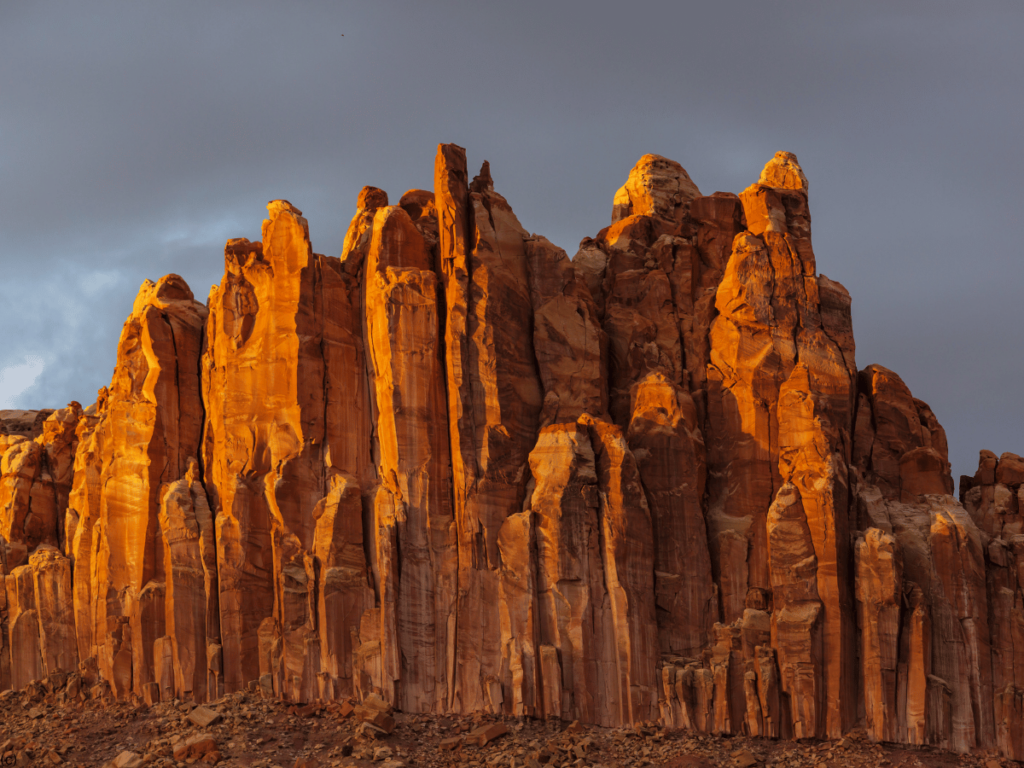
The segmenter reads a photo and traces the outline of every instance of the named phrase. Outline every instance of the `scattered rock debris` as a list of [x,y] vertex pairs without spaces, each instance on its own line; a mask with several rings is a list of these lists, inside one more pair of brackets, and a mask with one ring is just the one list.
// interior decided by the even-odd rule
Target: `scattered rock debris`
[[341,702],[298,704],[263,698],[258,692],[239,692],[202,706],[190,701],[159,702],[153,705],[116,703],[101,698],[73,704],[58,704],[54,693],[41,697],[32,687],[21,694],[0,695],[0,766],[58,768],[208,768],[456,768],[729,768],[875,768],[1007,768],[1016,764],[987,752],[968,755],[871,743],[858,731],[838,741],[816,742],[769,741],[740,737],[710,736],[644,723],[632,728],[599,728],[571,722],[520,720],[478,715],[471,717],[411,715],[393,711],[384,701],[373,697],[362,703]]

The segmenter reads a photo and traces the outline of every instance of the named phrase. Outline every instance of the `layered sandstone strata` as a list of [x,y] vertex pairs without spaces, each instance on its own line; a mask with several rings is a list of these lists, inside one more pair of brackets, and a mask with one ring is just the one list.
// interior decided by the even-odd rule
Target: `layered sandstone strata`
[[997,747],[1010,757],[1024,758],[1024,593],[1017,562],[1024,554],[1024,459],[985,453],[955,500],[944,433],[934,413],[890,370],[855,367],[850,295],[816,269],[806,177],[794,155],[779,152],[743,193],[703,195],[678,162],[645,154],[614,198],[611,225],[583,241],[575,258],[521,225],[484,164],[472,179],[462,147],[440,146],[432,191],[409,189],[394,206],[380,188],[362,189],[339,259],[314,253],[302,212],[286,201],[270,202],[260,241],[228,241],[224,276],[203,307],[177,275],[144,284],[122,334],[113,380],[92,406],[37,412],[0,412],[0,688],[64,672],[119,699],[213,699],[246,686],[293,701],[376,696],[405,711],[563,718],[610,726],[651,720],[704,732],[791,738],[838,737],[862,721],[871,739],[967,749]]

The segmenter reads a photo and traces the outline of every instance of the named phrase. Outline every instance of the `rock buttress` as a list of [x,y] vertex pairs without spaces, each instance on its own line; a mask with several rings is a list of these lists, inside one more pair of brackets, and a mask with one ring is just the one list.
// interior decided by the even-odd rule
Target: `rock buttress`
[[532,346],[534,324],[526,243],[527,236],[504,197],[495,192],[487,163],[467,188],[464,151],[452,145],[440,146],[435,167],[435,205],[440,214],[440,271],[446,287],[446,354],[455,510],[458,538],[459,602],[455,644],[455,676],[451,702],[454,711],[507,711],[498,681],[501,674],[499,594],[501,578],[498,537],[505,520],[522,509],[527,479],[527,458],[536,440],[543,395]]
[[376,548],[380,601],[381,687],[400,709],[415,712],[445,711],[452,682],[451,647],[455,642],[457,557],[443,371],[437,279],[426,244],[407,212],[398,205],[377,210],[364,276],[367,352],[376,422],[375,449],[379,455],[380,484],[374,502]]
[[856,675],[849,546],[849,499],[846,467],[851,455],[855,371],[848,298],[836,284],[817,276],[811,246],[806,182],[794,156],[780,152],[766,167],[759,182],[740,195],[748,230],[737,235],[716,298],[717,316],[711,325],[708,373],[708,519],[713,564],[720,587],[723,620],[733,623],[749,608],[764,609],[774,587],[770,576],[767,513],[777,492],[789,481],[800,496],[817,560],[816,578],[822,614],[822,712],[794,723],[814,724],[814,735],[835,737],[851,727],[855,718]]
[[[886,545],[902,562],[902,597],[898,616],[900,637],[895,681],[874,666],[873,657],[862,653],[862,679],[876,682],[865,689],[865,709],[874,713],[869,725],[874,738],[881,739],[895,727],[897,740],[914,744],[930,744],[961,752],[996,746],[997,738],[1011,754],[1014,734],[1020,732],[1019,720],[996,721],[1014,696],[1001,697],[994,684],[1006,684],[1007,666],[998,671],[992,666],[1006,637],[998,611],[989,608],[1003,593],[991,589],[1006,575],[999,564],[1004,552],[972,518],[970,491],[967,510],[953,496],[944,432],[928,405],[914,397],[899,376],[879,366],[870,366],[859,373],[854,460],[857,483],[857,517],[864,544],[858,543],[858,573],[877,571],[868,544],[888,533]],[[870,583],[858,585],[862,610],[878,610],[879,598],[869,593]],[[891,633],[892,610],[877,631]],[[895,713],[884,706],[895,697]]]
[[74,620],[77,654],[84,662],[94,656],[100,672],[116,696],[142,695],[144,686],[155,681],[159,665],[157,645],[165,635],[165,563],[160,515],[162,487],[182,476],[198,452],[202,422],[198,363],[206,309],[195,301],[183,279],[171,274],[156,283],[145,281],[120,337],[116,367],[110,386],[101,390],[96,404],[85,410],[77,426],[78,449],[64,530],[67,552],[74,560],[74,574],[68,590]]
[[654,718],[657,704],[657,682],[653,660],[658,647],[653,596],[653,575],[649,568],[654,546],[649,512],[640,486],[636,464],[618,427],[583,415],[577,423],[552,425],[543,429],[529,461],[535,485],[529,503],[536,522],[538,637],[541,660],[541,709],[544,715],[607,724],[638,721]]

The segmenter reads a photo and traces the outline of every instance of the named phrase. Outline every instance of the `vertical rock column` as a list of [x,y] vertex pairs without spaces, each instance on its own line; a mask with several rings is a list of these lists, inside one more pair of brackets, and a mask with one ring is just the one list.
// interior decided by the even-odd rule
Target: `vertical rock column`
[[34,599],[39,625],[39,644],[44,675],[60,672],[71,672],[77,667],[78,657],[75,634],[72,595],[71,561],[54,548],[44,546],[36,550],[29,559],[34,587]]
[[[823,724],[827,733],[835,737],[845,732],[856,717],[857,672],[856,667],[857,641],[854,614],[849,511],[850,507],[847,461],[850,454],[850,433],[851,377],[841,363],[831,370],[819,368],[812,377],[810,366],[801,360],[780,389],[778,407],[779,439],[779,465],[783,479],[792,484],[800,500],[816,558],[815,580],[817,595],[821,602],[821,668],[824,697]],[[823,355],[810,356],[811,364],[821,360]]]
[[220,632],[216,543],[213,517],[201,482],[197,463],[192,460],[184,478],[165,486],[161,502],[160,517],[166,585],[165,593],[167,641],[163,644],[170,649],[173,688],[167,691],[161,683],[161,699],[191,696],[198,701],[217,698],[220,693]]
[[601,542],[605,579],[613,629],[615,667],[605,672],[602,691],[617,688],[618,712],[613,714],[617,722],[634,723],[655,718],[658,690],[656,664],[659,648],[655,595],[655,576],[650,567],[655,555],[654,530],[637,463],[620,429],[613,424],[584,415],[579,422],[588,425],[595,455],[600,503]]
[[684,357],[689,389],[697,407],[703,429],[706,412],[707,368],[710,357],[709,331],[716,312],[715,297],[731,253],[735,236],[746,228],[742,204],[736,194],[716,192],[711,195],[695,198],[690,205],[690,215],[694,221],[696,230],[691,247],[696,253],[687,266],[685,259],[677,258],[677,276],[674,280],[676,311],[679,318],[684,347]]
[[[452,480],[452,499],[458,545],[457,605],[463,605],[462,589],[470,590],[463,572],[472,569],[472,559],[467,563],[461,562],[465,530],[471,538],[474,532],[467,524],[468,492],[476,477],[475,415],[472,408],[471,360],[469,347],[470,277],[469,254],[472,248],[472,209],[469,199],[469,184],[465,149],[453,144],[440,144],[436,155],[434,175],[435,201],[438,223],[438,252],[436,268],[439,273],[444,304],[444,356]],[[460,629],[455,625],[450,657],[446,659],[448,690],[447,707],[455,707],[456,677],[459,673],[460,648],[458,641]],[[478,689],[470,684],[466,695],[476,702],[481,698]],[[470,661],[466,674],[476,673],[479,680],[479,662]],[[475,618],[468,620],[474,623],[487,619]]]
[[44,676],[39,627],[39,615],[36,608],[32,565],[26,564],[13,569],[4,577],[7,615],[7,640],[10,648],[9,665],[11,686],[15,691],[23,688],[31,681],[40,679]]
[[362,617],[374,609],[375,597],[368,576],[364,552],[362,502],[359,486],[351,476],[338,473],[331,476],[332,489],[315,509],[316,526],[314,550],[319,566],[319,580],[317,586],[317,608],[321,666],[324,682],[320,698],[352,696],[356,689],[354,660]]
[[[307,672],[305,659],[310,643],[319,644],[308,605],[312,587],[305,575],[305,557],[313,546],[315,521],[312,512],[324,493],[322,448],[325,434],[324,365],[321,349],[321,323],[316,314],[316,264],[309,241],[307,224],[300,211],[283,200],[268,204],[269,219],[263,221],[263,243],[232,239],[225,248],[226,276],[211,295],[204,356],[203,383],[206,423],[203,448],[205,481],[216,523],[225,691],[234,691],[265,674],[271,675],[278,693],[304,696],[314,693],[316,685]],[[291,577],[297,577],[305,596],[295,595]]]
[[978,469],[974,476],[960,476],[960,497],[966,509],[984,535],[991,537],[986,548],[986,558],[992,657],[992,681],[995,700],[995,726],[998,745],[1004,755],[1017,760],[1024,759],[1024,612],[1024,586],[1021,582],[1020,567],[1024,560],[1024,531],[1021,499],[1024,495],[1024,460],[1014,453],[1004,453],[998,457],[990,451],[984,450],[980,453]]
[[644,498],[635,461],[617,427],[585,415],[576,424],[557,424],[543,429],[529,460],[535,484],[530,503],[536,524],[541,699],[543,714],[607,725],[651,719],[657,710],[657,635],[650,564],[654,548],[649,511]]
[[529,504],[536,520],[538,627],[541,661],[540,678],[544,715],[602,724],[616,722],[621,702],[619,685],[601,686],[615,668],[611,616],[604,599],[604,565],[600,545],[599,494],[593,445],[586,424],[556,424],[542,430],[529,462],[536,484]]
[[534,235],[525,241],[533,316],[533,348],[544,395],[541,422],[545,426],[556,423],[570,423],[584,413],[608,418],[607,338],[601,326],[597,308],[585,281],[578,276],[566,253],[545,238]]
[[[597,317],[597,311],[585,283],[578,279],[567,254],[542,237],[534,236],[525,240],[533,320],[533,344],[544,395],[541,417],[543,425],[574,423],[583,413],[606,414],[608,402],[606,372],[606,339]],[[557,652],[554,645],[539,646],[541,609],[538,603],[538,584],[547,582],[538,570],[537,547],[539,526],[550,534],[550,525],[528,508],[507,516],[499,531],[500,577],[501,680],[505,711],[515,716],[562,713],[562,703],[572,704],[571,694],[564,695]],[[539,440],[537,450],[544,451],[545,437]]]
[[[993,578],[999,578],[990,561],[1003,555],[976,521],[986,524],[985,516],[973,518],[952,496],[944,432],[927,404],[914,398],[899,377],[878,365],[861,370],[853,457],[858,479],[857,502],[861,525],[893,533],[903,558],[903,604],[896,683],[897,737],[910,743],[926,743],[961,752],[994,746],[1000,729],[994,712],[1001,704],[994,686],[992,638],[997,648],[1007,640],[998,621],[989,629]],[[866,681],[876,672],[864,667]]]
[[373,385],[381,485],[375,498],[377,564],[380,581],[380,636],[384,691],[400,709],[411,712],[439,712],[445,710],[453,673],[450,663],[455,639],[457,549],[451,499],[450,463],[440,341],[437,280],[422,236],[401,206],[379,208],[373,221],[373,237],[364,274],[367,327],[367,360]]
[[145,282],[121,334],[116,365],[100,424],[102,453],[98,518],[94,522],[92,551],[89,555],[93,577],[91,589],[93,637],[100,670],[118,697],[142,692],[143,686],[155,680],[155,644],[164,634],[164,575],[163,550],[159,529],[160,492],[163,484],[181,478],[198,449],[203,408],[199,398],[198,362],[206,308],[194,301],[191,291],[181,278],[172,274],[155,283]]
[[74,402],[66,407],[52,412],[42,423],[42,433],[33,439],[16,435],[9,436],[0,449],[0,532],[6,544],[6,561],[9,570],[27,562],[29,554],[42,544],[56,548],[64,545],[66,512],[73,479],[74,460],[77,443],[76,429],[83,410],[78,403]]
[[601,232],[593,243],[607,255],[601,289],[603,296],[603,327],[609,338],[610,407],[612,419],[625,429],[629,422],[630,392],[632,386],[650,372],[661,371],[675,384],[683,384],[684,369],[682,329],[675,300],[691,296],[696,252],[687,236],[692,234],[692,222],[689,218],[690,204],[701,194],[680,164],[656,155],[644,155],[631,171],[627,182],[616,195],[611,226]]
[[[350,223],[340,259],[321,258],[321,292],[324,325],[323,344],[327,388],[326,451],[328,494],[317,507],[316,555],[320,561],[321,655],[324,671],[338,695],[364,696],[373,691],[394,700],[394,681],[399,674],[393,631],[384,634],[392,653],[387,680],[383,679],[381,638],[386,626],[394,630],[394,579],[389,564],[394,535],[393,520],[384,522],[387,537],[378,528],[376,505],[379,483],[380,444],[377,433],[376,390],[368,362],[369,338],[365,302],[364,270],[373,240],[375,212],[389,204],[385,191],[367,185],[358,194],[356,213]],[[356,554],[352,547],[358,529],[358,540],[363,542],[363,567],[367,581],[362,585],[355,576]],[[359,506],[353,505],[353,494],[362,497]],[[383,573],[379,556],[384,548]],[[350,657],[345,653],[354,642]]]
[[692,397],[661,374],[650,374],[633,388],[632,417],[627,435],[630,448],[636,458],[650,507],[656,540],[654,570],[661,654],[697,659],[711,639],[711,630],[718,616],[702,504],[706,480],[705,447]]
[[[370,450],[372,426],[363,335],[364,318],[361,270],[365,252],[344,262],[335,258],[318,256],[317,315],[323,319],[322,346],[325,374],[325,411],[324,466],[328,478],[337,473],[348,475],[363,495],[368,496],[377,482],[376,471]],[[369,249],[368,237],[363,247]],[[328,493],[332,486],[328,479]]]
[[[763,170],[760,181],[740,195],[748,231],[738,234],[715,300],[719,315],[711,325],[708,376],[708,408],[709,532],[724,621],[733,622],[747,609],[765,610],[777,576],[770,566],[768,508],[786,481],[799,503],[785,505],[804,515],[816,561],[814,600],[820,600],[820,618],[793,609],[774,620],[794,629],[820,621],[822,632],[820,705],[825,710],[816,712],[814,697],[801,701],[802,713],[793,712],[793,725],[808,729],[805,734],[837,736],[851,726],[856,714],[856,678],[849,534],[849,504],[846,466],[851,453],[854,360],[848,296],[840,286],[816,274],[807,206],[807,183],[793,155],[780,152]],[[783,668],[780,683],[795,707],[795,699]]]
[[540,716],[544,711],[561,712],[560,706],[545,708],[541,695],[540,658],[538,643],[538,623],[536,553],[536,522],[531,511],[527,510],[508,516],[499,533],[498,543],[501,559],[499,594],[499,614],[501,630],[501,679],[503,690],[508,692],[504,702],[506,710],[515,717]]
[[[935,571],[934,590],[939,593],[933,603],[933,674],[945,681],[950,691],[950,730],[946,730],[952,749],[964,751],[972,746],[990,746],[994,742],[993,697],[987,593],[985,581],[985,561],[981,534],[961,506],[938,501],[941,497],[929,496],[929,506],[932,516],[929,539]],[[936,735],[943,732],[936,727]]]
[[858,373],[858,414],[854,462],[867,482],[877,487],[886,498],[914,504],[922,494],[952,495],[953,485],[949,471],[948,452],[945,432],[926,403],[913,397],[908,387],[895,373],[879,365],[870,365]]
[[[616,196],[611,226],[583,244],[573,265],[597,297],[609,343],[610,408],[612,420],[628,429],[629,447],[635,455],[652,516],[655,546],[655,580],[661,655],[681,665],[699,658],[711,640],[711,629],[719,614],[711,572],[703,509],[706,474],[702,431],[704,371],[714,288],[721,277],[724,255],[709,231],[730,216],[706,204],[698,208],[712,224],[706,227],[691,216],[698,201],[705,200],[680,164],[652,154],[641,158]],[[697,404],[688,389],[699,391]],[[740,210],[733,195],[733,212]]]
[[780,675],[780,687],[788,701],[792,736],[796,738],[817,738],[822,731],[825,719],[825,665],[828,661],[823,652],[823,608],[816,577],[819,567],[807,514],[798,491],[792,484],[782,485],[768,513],[767,524],[769,564],[774,601],[772,617],[772,641],[777,650]]
[[102,484],[104,423],[108,391],[105,386],[99,391],[96,402],[85,410],[76,430],[78,445],[75,456],[73,482],[66,519],[67,523],[66,544],[68,555],[73,559],[73,605],[79,657],[83,660],[95,655],[95,627],[93,617],[93,554],[96,548],[96,525],[99,519]]
[[[717,194],[704,199],[679,163],[649,154],[636,163],[613,205],[612,224],[594,239],[584,241],[573,265],[578,277],[588,286],[609,341],[610,410],[612,419],[626,428],[651,510],[655,545],[655,577],[665,710],[674,722],[693,723],[706,720],[696,700],[703,695],[717,714],[708,714],[716,730],[740,729],[744,721],[744,678],[749,671],[757,688],[756,644],[737,645],[732,641],[753,636],[750,630],[722,631],[714,651],[715,682],[705,686],[704,675],[688,665],[702,666],[719,613],[704,517],[706,377],[714,299],[735,234],[742,227],[743,211],[735,195]],[[750,712],[759,730],[771,717]],[[734,580],[743,582],[742,595],[746,593],[746,573],[736,573]]]
[[[78,438],[76,430],[82,417],[82,409],[76,401],[65,408],[36,414],[32,431],[26,434],[0,434],[0,574],[8,574],[20,568],[30,568],[36,591],[30,608],[24,599],[25,591],[0,589],[0,687],[6,689],[26,672],[18,666],[28,659],[28,669],[33,669],[38,646],[42,668],[47,672],[72,671],[79,658],[71,600],[71,560],[65,555],[69,530],[73,533],[77,518],[67,512]],[[29,638],[34,620],[38,637],[29,640],[31,648],[23,654],[14,644],[14,630],[22,638]],[[10,582],[12,587],[25,581],[23,577]]]
[[[446,346],[454,495],[459,547],[459,597],[454,686],[451,705],[455,711],[505,711],[500,648],[499,581],[499,532],[507,517],[522,510],[527,478],[527,459],[535,441],[543,396],[532,349],[533,316],[525,241],[527,236],[505,199],[495,192],[487,163],[464,192],[465,156],[460,147],[441,145],[435,166],[435,205],[439,213],[440,272],[446,288]],[[468,239],[457,234],[465,226]]]
[[903,590],[902,575],[903,570],[902,555],[895,537],[877,528],[870,528],[856,541],[856,587],[861,635],[861,648],[865,713],[869,737],[879,741],[898,741],[897,677],[899,653],[900,611]]

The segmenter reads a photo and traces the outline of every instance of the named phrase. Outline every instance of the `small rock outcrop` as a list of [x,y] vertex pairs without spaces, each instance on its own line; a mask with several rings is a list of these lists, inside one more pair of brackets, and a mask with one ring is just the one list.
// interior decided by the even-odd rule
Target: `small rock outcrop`
[[876,365],[856,369],[849,293],[816,270],[806,176],[794,155],[780,151],[742,194],[703,194],[677,162],[645,154],[614,198],[610,225],[582,243],[574,258],[521,225],[485,164],[471,179],[464,148],[439,146],[432,191],[410,189],[393,206],[380,188],[362,189],[339,258],[314,253],[303,213],[285,200],[270,202],[260,241],[228,240],[223,279],[203,306],[175,274],[143,285],[122,332],[113,379],[87,408],[0,412],[0,689],[20,689],[52,675],[75,674],[76,688],[125,701],[214,701],[243,689],[295,702],[358,700],[366,721],[395,727],[390,712],[553,718],[609,726],[655,721],[704,733],[804,739],[839,738],[862,722],[869,739],[967,751],[994,748],[1024,760],[1024,591],[1017,558],[1024,558],[1024,458],[982,452],[977,475],[962,478],[955,499],[944,430],[895,373]]

